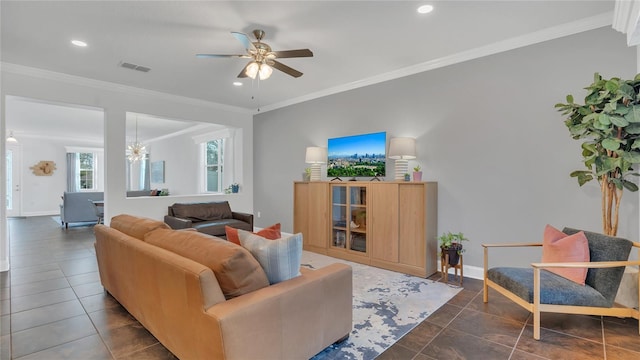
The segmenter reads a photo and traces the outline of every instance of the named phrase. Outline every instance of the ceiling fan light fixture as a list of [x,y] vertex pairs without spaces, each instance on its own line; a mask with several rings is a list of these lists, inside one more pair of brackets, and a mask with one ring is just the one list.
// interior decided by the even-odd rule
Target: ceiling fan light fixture
[[260,80],[264,80],[268,79],[271,75],[273,71],[273,68],[267,64],[264,64],[264,63],[260,65],[259,76]]
[[255,79],[258,73],[259,69],[260,68],[258,63],[254,61],[247,66],[246,71],[246,75],[252,79]]

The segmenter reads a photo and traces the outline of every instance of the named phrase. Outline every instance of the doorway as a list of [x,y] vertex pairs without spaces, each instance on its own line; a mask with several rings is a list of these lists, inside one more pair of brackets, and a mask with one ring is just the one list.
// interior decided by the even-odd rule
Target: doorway
[[7,144],[6,149],[6,217],[17,217],[21,216],[21,183],[20,175],[21,153],[21,147],[17,144]]

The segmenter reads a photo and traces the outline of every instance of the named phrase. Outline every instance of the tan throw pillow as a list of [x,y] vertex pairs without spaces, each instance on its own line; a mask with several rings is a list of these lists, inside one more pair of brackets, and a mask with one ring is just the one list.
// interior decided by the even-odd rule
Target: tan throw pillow
[[207,235],[199,232],[158,229],[144,236],[146,242],[170,251],[182,256],[193,260],[210,268],[214,273],[226,299],[229,299],[269,286],[269,282],[265,273],[255,258],[245,249],[225,240]]
[[[543,238],[543,246],[542,263],[572,262],[589,262],[590,258],[588,240],[582,231],[572,235],[567,235],[561,231],[549,225],[545,227]],[[588,269],[586,268],[547,268],[547,270],[584,286]]]
[[146,233],[158,229],[171,229],[168,225],[161,221],[151,219],[142,217],[138,217],[126,214],[121,214],[112,218],[109,225],[110,227],[135,238],[143,240]]

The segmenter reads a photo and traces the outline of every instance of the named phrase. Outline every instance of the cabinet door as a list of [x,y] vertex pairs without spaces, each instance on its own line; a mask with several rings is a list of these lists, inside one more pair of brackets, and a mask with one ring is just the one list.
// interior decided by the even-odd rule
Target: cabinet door
[[308,229],[310,218],[309,219],[308,207],[310,187],[308,183],[294,183],[294,214],[293,229],[294,233],[303,233],[303,241],[305,245],[307,245]]
[[371,255],[372,259],[382,260],[397,263],[399,259],[398,228],[398,184],[371,184],[369,188],[371,203],[368,209],[370,213],[369,217],[371,225],[370,226],[369,236],[371,240]]
[[328,214],[328,192],[329,186],[325,183],[294,183],[294,233],[303,233],[303,249],[323,252],[327,248]]
[[367,198],[368,194],[366,186],[348,186],[349,197],[348,201],[349,221],[347,225],[348,229],[349,249],[359,253],[368,253],[367,218]]
[[424,268],[426,265],[426,244],[425,221],[426,204],[425,203],[425,185],[421,183],[400,185],[399,192],[399,263]]
[[329,198],[328,185],[325,183],[309,183],[308,210],[308,223],[307,227],[309,235],[308,244],[313,247],[327,249],[328,227],[328,208]]
[[347,249],[348,223],[347,225],[348,216],[347,212],[348,208],[347,197],[347,186],[341,185],[331,185],[331,242],[330,246],[336,248]]

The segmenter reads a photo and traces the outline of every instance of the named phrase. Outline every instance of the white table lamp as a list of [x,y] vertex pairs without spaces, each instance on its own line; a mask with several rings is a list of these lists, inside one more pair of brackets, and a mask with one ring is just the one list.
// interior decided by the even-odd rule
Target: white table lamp
[[395,138],[390,138],[389,153],[388,158],[395,160],[395,180],[404,180],[404,176],[408,171],[408,160],[416,158],[415,143],[415,139],[406,137],[399,137]]
[[327,159],[327,149],[322,147],[306,147],[306,153],[305,162],[311,165],[311,172],[310,181],[319,181],[321,177],[320,175],[321,169],[321,164],[326,163]]

